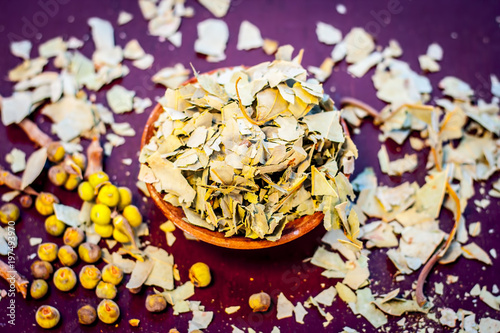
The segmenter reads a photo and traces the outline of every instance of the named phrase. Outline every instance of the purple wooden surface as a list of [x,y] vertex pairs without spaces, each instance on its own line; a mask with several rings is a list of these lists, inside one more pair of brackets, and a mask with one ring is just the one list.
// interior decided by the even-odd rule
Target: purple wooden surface
[[[134,14],[133,21],[114,30],[117,44],[124,46],[129,39],[137,38],[147,53],[155,55],[153,68],[142,72],[130,65],[131,73],[118,83],[137,91],[137,96],[154,98],[162,95],[164,88],[153,85],[149,78],[159,69],[180,62],[187,66],[191,63],[201,72],[224,66],[249,65],[271,59],[260,50],[236,51],[239,23],[245,19],[259,26],[264,37],[305,49],[303,65],[319,65],[330,53],[331,47],[318,43],[315,33],[315,22],[321,21],[332,24],[346,33],[354,26],[361,26],[374,34],[378,45],[386,46],[390,38],[398,39],[404,51],[402,58],[418,71],[417,55],[424,54],[430,42],[438,42],[444,47],[444,56],[440,72],[429,75],[437,96],[437,82],[446,75],[454,75],[470,83],[479,97],[489,99],[489,73],[500,74],[500,26],[496,19],[500,14],[500,5],[497,0],[487,1],[396,1],[396,10],[384,21],[377,18],[382,11],[388,14],[388,1],[344,1],[348,13],[342,16],[335,11],[336,1],[249,1],[235,0],[224,20],[229,24],[230,34],[226,60],[216,64],[209,63],[192,51],[198,22],[213,16],[195,1],[187,1],[195,8],[196,16],[182,21],[183,45],[178,49],[147,34],[147,24],[140,14],[136,1],[17,0],[2,2],[0,12],[1,75],[0,94],[8,97],[14,85],[6,80],[7,71],[21,61],[8,53],[8,42],[18,37],[30,39],[34,45],[32,56],[36,56],[37,44],[56,36],[89,38],[88,17],[96,16],[115,22],[120,9]],[[151,201],[142,202],[142,196],[134,187],[138,165],[125,166],[120,163],[122,158],[135,158],[138,153],[141,130],[148,116],[147,112],[141,115],[129,114],[115,116],[116,122],[125,121],[132,123],[138,132],[137,136],[127,139],[127,144],[115,149],[111,157],[105,160],[105,169],[115,182],[133,188],[134,200],[141,208],[150,224],[152,244],[165,248],[174,255],[183,281],[187,280],[187,270],[195,261],[204,261],[212,268],[214,279],[210,288],[198,290],[191,300],[201,300],[208,310],[216,314],[207,332],[229,331],[231,323],[242,329],[250,327],[267,333],[275,326],[279,326],[283,332],[300,332],[323,331],[322,319],[315,309],[310,309],[303,325],[297,324],[293,318],[276,321],[276,303],[267,314],[253,314],[246,304],[249,294],[263,290],[272,295],[275,302],[277,293],[282,292],[294,303],[320,292],[322,282],[327,287],[337,282],[320,276],[322,269],[301,261],[313,254],[324,231],[320,227],[299,240],[277,248],[250,252],[229,250],[185,240],[180,230],[175,232],[177,240],[172,248],[167,248],[164,233],[157,228],[165,219]],[[16,295],[16,327],[7,324],[7,299],[0,301],[0,330],[7,332],[44,331],[35,325],[34,315],[39,304],[55,305],[62,312],[62,321],[57,330],[65,332],[114,331],[166,331],[173,326],[185,333],[191,314],[173,316],[171,307],[163,314],[148,314],[144,308],[145,297],[152,289],[133,296],[120,284],[117,301],[123,312],[116,327],[99,323],[87,328],[77,324],[76,309],[87,302],[96,306],[99,302],[92,292],[79,287],[69,293],[58,292],[50,282],[50,294],[40,301],[24,300]],[[498,318],[499,314],[481,302],[462,297],[476,282],[490,286],[498,281],[498,260],[494,260],[494,267],[485,267],[480,263],[460,258],[455,264],[436,267],[425,290],[428,295],[434,295],[433,282],[445,282],[447,274],[461,276],[457,284],[445,285],[444,294],[435,298],[436,308],[446,306],[476,311],[478,318],[489,316]],[[384,105],[376,98],[369,74],[361,79],[353,79],[346,72],[346,65],[342,62],[324,86],[337,103],[343,95],[357,97],[379,108]],[[360,135],[353,136],[361,154],[356,165],[356,173],[368,166],[373,166],[383,184],[392,185],[411,179],[423,180],[424,173],[422,169],[400,178],[381,176],[376,156],[379,146],[377,139],[378,131],[372,124],[363,123]],[[19,238],[16,267],[24,275],[30,277],[28,255],[36,250],[28,245],[28,236],[34,236],[61,244],[61,239],[48,236],[43,229],[43,219],[33,210],[22,212],[22,219],[16,227]],[[375,251],[370,257],[372,288],[381,294],[399,286],[405,291],[418,276],[413,274],[400,283],[392,282],[395,270],[382,251]],[[500,240],[496,218],[499,212],[498,201],[494,198],[489,208],[479,214],[470,204],[465,213],[467,221],[482,220],[483,232],[474,241],[487,250],[494,248],[500,253]],[[338,299],[328,309],[335,318],[327,331],[338,332],[346,325],[359,330],[375,331],[364,318],[354,316],[342,301]],[[9,167],[3,158],[14,146],[30,154],[35,149],[18,128],[0,126],[0,164]],[[35,184],[36,189],[55,192],[64,203],[78,207],[80,202],[76,194],[55,188],[41,177]],[[451,214],[442,213],[442,228],[447,231],[451,226]],[[410,149],[407,143],[401,148],[388,144],[389,153],[401,153]],[[224,307],[241,304],[241,309],[233,315],[224,314]],[[46,119],[36,114],[34,118],[47,132],[50,125]],[[131,328],[127,321],[133,318],[141,319],[140,328]],[[81,51],[89,57],[94,47],[89,41]],[[407,316],[407,322],[415,323],[423,317],[414,313]],[[105,89],[97,93],[97,101],[105,102]],[[425,153],[418,153],[421,167],[425,165]],[[396,318],[390,318],[390,326],[397,331]],[[7,284],[1,280],[0,289],[8,288]]]

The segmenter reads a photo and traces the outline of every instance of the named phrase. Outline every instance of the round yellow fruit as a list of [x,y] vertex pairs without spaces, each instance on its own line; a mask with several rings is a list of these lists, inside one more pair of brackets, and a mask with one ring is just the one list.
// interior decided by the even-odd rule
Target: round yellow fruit
[[142,216],[137,207],[133,205],[129,205],[125,207],[123,211],[123,215],[127,220],[132,227],[138,227],[142,222],[143,221]]
[[90,215],[91,221],[95,223],[96,224],[105,225],[110,223],[111,221],[111,211],[109,207],[107,205],[103,204],[97,204],[92,207]]
[[104,184],[106,185],[102,185],[99,191],[97,198],[97,202],[103,204],[107,205],[109,207],[113,207],[117,206],[120,200],[120,195],[118,190],[117,187],[111,184]]

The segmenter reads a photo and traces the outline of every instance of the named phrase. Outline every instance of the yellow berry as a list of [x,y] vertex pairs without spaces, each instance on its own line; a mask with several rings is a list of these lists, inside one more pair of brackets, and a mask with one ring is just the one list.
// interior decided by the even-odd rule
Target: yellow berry
[[81,178],[77,175],[73,174],[69,174],[67,179],[64,185],[64,188],[69,191],[72,191],[77,188],[81,181]]
[[120,314],[120,310],[117,304],[113,301],[108,299],[103,299],[98,306],[97,311],[98,316],[101,321],[107,324],[111,324],[113,323],[119,318]]
[[99,192],[97,198],[97,202],[103,204],[107,205],[109,207],[114,207],[118,205],[120,198],[119,192],[116,186],[115,186],[111,184],[105,184],[100,187]]
[[37,197],[35,201],[35,207],[38,212],[42,215],[45,216],[52,215],[54,212],[53,204],[59,202],[59,201],[54,195],[50,193],[42,192]]
[[51,142],[47,148],[47,152],[48,158],[51,162],[56,163],[61,162],[65,155],[65,150],[63,146],[62,146],[60,142]]
[[55,308],[51,306],[45,305],[41,305],[43,306],[39,307],[36,313],[36,321],[39,326],[43,328],[48,329],[55,327],[59,322],[60,318],[60,314],[58,310]]
[[93,186],[87,181],[83,181],[78,187],[78,193],[80,198],[85,201],[90,201],[94,199],[95,195],[95,191]]
[[[117,216],[113,218],[113,224],[116,231],[116,235],[122,239],[123,240],[125,240],[125,235],[128,240],[128,242],[130,242],[135,243],[134,236],[134,232],[129,223],[123,216],[124,215],[117,215]],[[115,237],[115,232],[114,235]]]
[[55,243],[44,243],[39,245],[37,253],[39,258],[44,261],[50,262],[54,261],[57,257],[58,247]]
[[110,208],[106,205],[101,203],[93,206],[91,210],[90,217],[92,222],[103,225],[108,224],[111,222],[111,212]]
[[87,162],[86,156],[84,154],[77,152],[76,152],[72,154],[71,158],[76,165],[83,171],[85,170]]
[[97,286],[96,289],[96,295],[98,298],[105,299],[113,299],[115,298],[117,293],[117,289],[115,285],[113,284],[102,281],[100,281]]
[[45,221],[45,229],[47,233],[53,236],[60,236],[65,231],[66,225],[66,224],[61,221],[57,219],[56,215],[50,215]]
[[80,283],[84,289],[94,289],[101,279],[101,272],[96,266],[92,265],[87,265],[82,267],[79,274]]
[[251,295],[249,299],[249,306],[252,308],[253,312],[263,312],[267,311],[271,303],[271,299],[269,295],[265,292],[261,292]]
[[31,268],[30,266],[32,276],[36,279],[42,279],[46,280],[50,278],[50,276],[53,272],[53,268],[51,264],[49,262],[38,260],[37,260],[32,263]]
[[205,287],[209,285],[211,281],[211,276],[209,267],[205,263],[199,262],[198,262],[191,266],[191,267],[189,271],[189,277],[192,283],[197,287]]
[[99,246],[95,244],[87,242],[81,244],[78,249],[78,253],[81,259],[85,262],[90,263],[94,263],[100,259],[101,257],[101,250]]
[[77,313],[79,319],[79,323],[85,325],[90,325],[96,320],[97,316],[97,314],[95,308],[90,305],[85,305],[79,309]]
[[119,187],[118,189],[120,200],[119,199],[118,210],[121,211],[124,209],[124,208],[132,203],[132,193],[130,189],[126,187]]
[[59,260],[63,266],[71,266],[75,264],[76,263],[78,259],[78,255],[77,254],[71,246],[67,245],[63,245],[60,249],[59,247],[58,256]]
[[55,185],[57,186],[61,186],[65,184],[65,183],[68,178],[68,174],[64,168],[62,164],[51,166],[48,172],[48,177],[51,182]]
[[113,238],[117,241],[121,243],[127,243],[131,241],[128,236],[120,231],[116,228],[113,231]]
[[123,271],[117,266],[113,264],[108,264],[103,268],[102,273],[102,279],[103,281],[117,285],[122,281],[123,277]]
[[75,273],[71,268],[67,267],[61,267],[54,273],[53,282],[56,288],[60,290],[65,292],[69,291],[74,288],[77,282],[76,274]]
[[30,287],[30,293],[33,299],[39,299],[43,297],[47,294],[48,290],[48,285],[46,281],[41,279],[37,279],[32,282],[32,283]]
[[85,234],[84,233],[80,228],[70,227],[71,228],[67,228],[64,234],[63,239],[64,244],[72,247],[75,248],[83,242],[85,238]]
[[100,171],[93,174],[88,177],[88,181],[89,181],[93,188],[95,188],[99,185],[105,182],[109,181],[109,177],[105,172],[101,171]]
[[20,216],[20,211],[16,204],[11,203],[7,203],[7,204],[2,205],[0,209],[0,221],[3,223],[7,224],[11,221],[15,221],[14,222],[18,220]]
[[147,296],[145,304],[146,308],[149,312],[159,312],[163,311],[167,307],[167,303],[165,298],[160,294],[152,294]]
[[99,224],[94,224],[94,229],[97,234],[104,238],[110,238],[113,234],[113,232],[114,228],[112,224],[101,225]]
[[139,210],[136,206],[132,205],[129,205],[125,207],[123,211],[123,215],[127,220],[131,226],[132,227],[139,227],[142,222],[142,216]]

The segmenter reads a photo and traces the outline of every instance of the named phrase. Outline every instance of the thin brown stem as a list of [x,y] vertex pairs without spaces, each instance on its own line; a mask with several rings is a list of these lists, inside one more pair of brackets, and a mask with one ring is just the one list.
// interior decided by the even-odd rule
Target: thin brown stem
[[434,265],[436,264],[440,257],[439,258],[439,253],[441,253],[441,249],[440,249],[429,259],[422,269],[420,273],[417,281],[416,292],[416,298],[417,302],[420,307],[424,306],[426,302],[427,301],[423,291],[423,287],[430,272]]
[[6,263],[2,260],[0,260],[0,276],[5,279],[9,283],[15,282],[14,283],[17,291],[23,295],[23,299],[27,297],[27,293],[29,282],[17,272],[13,266]]
[[54,141],[46,134],[32,121],[26,118],[18,124],[23,130],[26,134],[30,140],[34,142],[41,147],[47,147]]
[[6,170],[4,170],[0,165],[0,186],[4,185],[14,190],[23,191],[28,194],[34,195],[38,195],[38,193],[34,189],[29,186],[25,188],[24,187],[24,191],[21,186],[22,182],[21,178],[13,174]]
[[88,163],[87,168],[85,174],[85,178],[95,173],[103,170],[103,150],[97,137],[94,137],[87,149],[87,157]]
[[[431,270],[438,261],[440,259],[445,255],[451,244],[456,234],[460,220],[461,214],[461,207],[460,200],[457,194],[453,189],[447,181],[446,185],[446,189],[451,198],[454,200],[456,207],[455,219],[453,228],[450,232],[446,241],[443,245],[427,262],[422,269],[417,280],[416,295],[417,302],[419,306],[423,306],[426,302],[426,298],[423,291],[423,287],[429,274]],[[435,160],[436,169],[439,171],[443,170],[438,159],[436,150],[432,146],[431,151]]]

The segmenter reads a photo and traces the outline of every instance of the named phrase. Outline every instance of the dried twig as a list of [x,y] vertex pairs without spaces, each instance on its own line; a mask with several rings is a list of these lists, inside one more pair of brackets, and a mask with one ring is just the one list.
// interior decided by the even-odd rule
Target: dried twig
[[14,190],[16,190],[23,191],[28,194],[34,195],[38,195],[38,193],[34,189],[29,186],[28,186],[23,190],[21,186],[22,182],[21,178],[15,175],[4,169],[0,166],[0,186],[5,185],[10,188]]
[[[455,236],[457,231],[460,220],[461,214],[461,209],[460,200],[457,194],[453,189],[447,181],[446,188],[448,193],[454,201],[456,206],[456,211],[454,225],[446,241],[436,253],[427,262],[422,269],[420,273],[417,281],[416,294],[416,299],[418,304],[422,307],[426,302],[426,298],[423,291],[423,286],[431,270],[436,263],[445,255]],[[443,170],[438,159],[436,150],[431,146],[431,151],[434,157],[435,161],[436,169],[439,171]]]
[[51,162],[58,163],[63,159],[65,155],[65,151],[63,146],[61,142],[52,140],[49,136],[40,129],[35,123],[30,120],[26,118],[18,124],[24,131],[30,140],[37,144],[38,146],[46,148],[48,153],[48,158]]
[[103,160],[103,150],[97,137],[94,137],[87,149],[87,157],[88,163],[85,174],[86,178],[91,175],[95,173],[103,170],[102,162]]
[[31,141],[35,142],[37,144],[41,147],[47,147],[54,141],[45,133],[32,121],[26,118],[18,124],[23,130]]
[[11,266],[7,264],[2,260],[0,260],[0,276],[10,283],[13,278],[15,280],[15,284],[16,290],[22,294],[24,299],[27,297],[27,293],[29,282],[28,280],[27,280],[23,277]]

